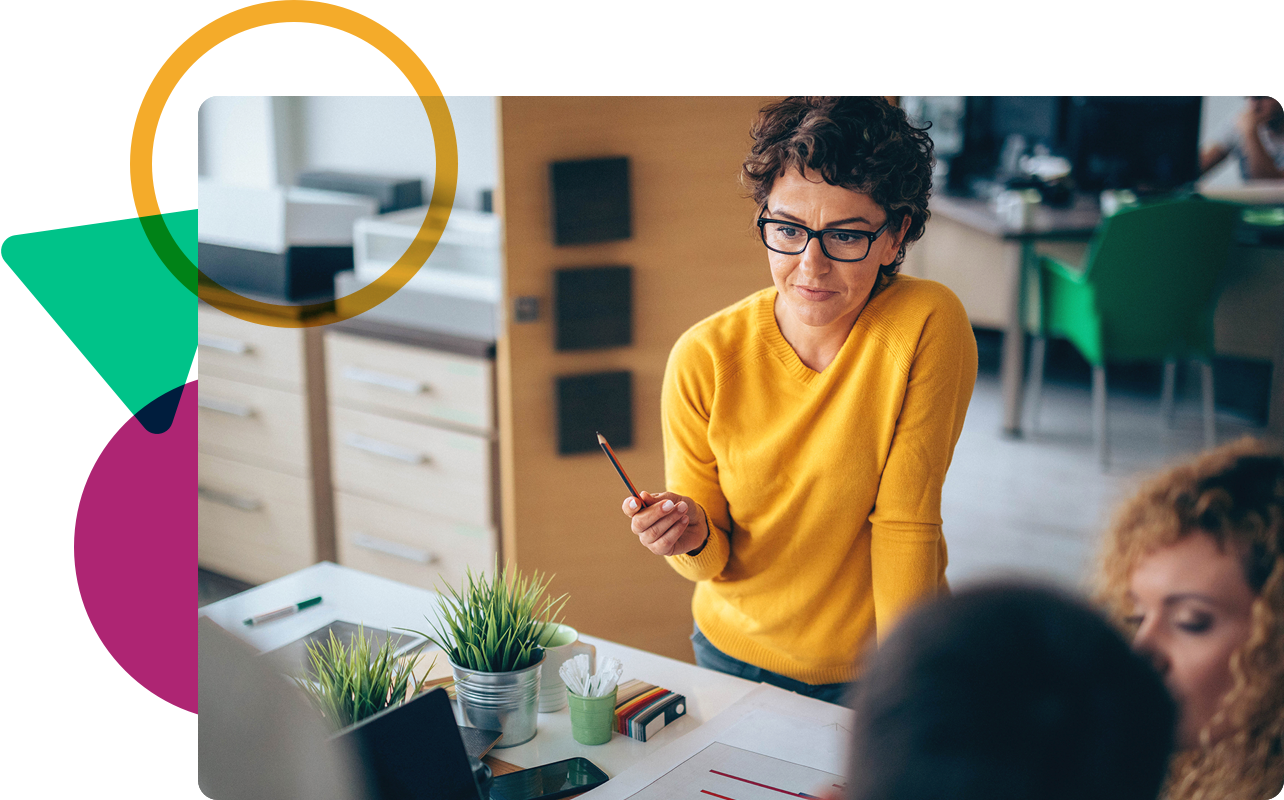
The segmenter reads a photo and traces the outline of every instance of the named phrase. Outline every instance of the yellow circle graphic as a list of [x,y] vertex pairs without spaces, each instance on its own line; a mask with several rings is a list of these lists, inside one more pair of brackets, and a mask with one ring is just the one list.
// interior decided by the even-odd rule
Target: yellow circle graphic
[[[330,303],[300,306],[262,302],[233,292],[198,272],[198,297],[229,315],[275,327],[313,327],[357,316],[392,296],[413,277],[434,250],[451,215],[458,178],[458,151],[451,114],[443,96],[427,94],[443,89],[430,71],[392,31],[357,14],[329,5],[296,0],[279,0],[225,14],[189,37],[131,96],[130,155],[130,216],[143,217],[167,211],[156,202],[154,161],[160,115],[169,96],[177,96],[220,54],[224,41],[245,31],[276,26],[325,28],[344,31],[355,39],[365,41],[395,76],[420,97],[431,126],[437,162],[428,208],[415,239],[394,265],[370,284]],[[148,226],[151,239],[155,226]]]

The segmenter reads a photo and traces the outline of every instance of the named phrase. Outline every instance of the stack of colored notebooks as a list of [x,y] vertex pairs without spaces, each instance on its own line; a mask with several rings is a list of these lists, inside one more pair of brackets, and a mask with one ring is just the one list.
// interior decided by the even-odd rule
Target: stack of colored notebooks
[[644,742],[665,726],[684,715],[686,710],[685,696],[635,679],[623,683],[617,688],[616,728],[620,733]]

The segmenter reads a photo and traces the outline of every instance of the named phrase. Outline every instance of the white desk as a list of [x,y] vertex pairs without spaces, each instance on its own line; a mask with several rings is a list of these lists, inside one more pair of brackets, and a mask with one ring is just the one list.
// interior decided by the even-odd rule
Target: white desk
[[[425,615],[435,614],[437,593],[323,562],[205,607],[198,612],[261,651],[268,651],[297,639],[337,619],[388,629],[399,628],[426,630]],[[519,747],[492,751],[492,756],[521,767],[531,767],[575,756],[585,756],[613,777],[638,761],[719,714],[759,684],[585,635],[581,638],[597,647],[598,657],[615,656],[625,665],[624,679],[639,678],[686,696],[688,713],[645,744],[617,733],[603,746],[586,746],[573,741],[568,710],[539,715],[537,736]],[[323,603],[292,616],[256,627],[245,627],[243,619],[318,595],[323,596]]]

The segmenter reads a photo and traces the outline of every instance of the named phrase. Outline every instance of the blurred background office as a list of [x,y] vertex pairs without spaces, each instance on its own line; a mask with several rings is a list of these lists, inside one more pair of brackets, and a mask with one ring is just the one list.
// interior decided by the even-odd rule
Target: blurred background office
[[[770,282],[751,204],[736,181],[754,115],[770,98],[448,98],[459,150],[459,181],[452,212],[425,208],[435,173],[432,129],[416,97],[226,97],[207,100],[200,117],[200,254],[202,270],[231,291],[295,308],[293,316],[330,313],[395,262],[426,220],[442,241],[407,287],[375,309],[334,324],[301,328],[253,324],[203,303],[199,314],[201,603],[325,559],[421,586],[458,584],[466,568],[489,569],[495,558],[556,575],[553,590],[570,593],[566,620],[584,632],[688,661],[691,586],[638,545],[619,513],[622,487],[590,433],[605,432],[639,489],[664,486],[658,392],[669,349],[685,328]],[[1232,138],[1248,101],[1244,98],[906,97],[897,99],[913,118],[930,123],[939,162],[927,233],[908,253],[903,272],[942,281],[961,297],[973,324],[982,358],[976,391],[944,490],[942,510],[952,584],[1012,573],[1079,587],[1111,504],[1140,472],[1239,434],[1284,437],[1284,183],[1244,179],[1235,153],[1201,176],[1200,154]],[[1168,292],[1175,283],[1188,290],[1162,302],[1136,302],[1128,292]],[[1182,333],[1158,343],[1146,337],[1164,325]]]

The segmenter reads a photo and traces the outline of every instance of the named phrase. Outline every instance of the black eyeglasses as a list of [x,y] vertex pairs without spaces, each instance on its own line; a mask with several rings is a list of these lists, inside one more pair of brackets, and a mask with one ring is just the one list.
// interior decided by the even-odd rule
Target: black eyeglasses
[[782,254],[797,255],[805,251],[812,238],[819,238],[823,254],[834,261],[847,262],[857,262],[867,257],[873,243],[889,226],[891,219],[890,215],[882,226],[874,232],[842,229],[813,230],[800,224],[759,217],[757,222],[764,244],[768,249]]

